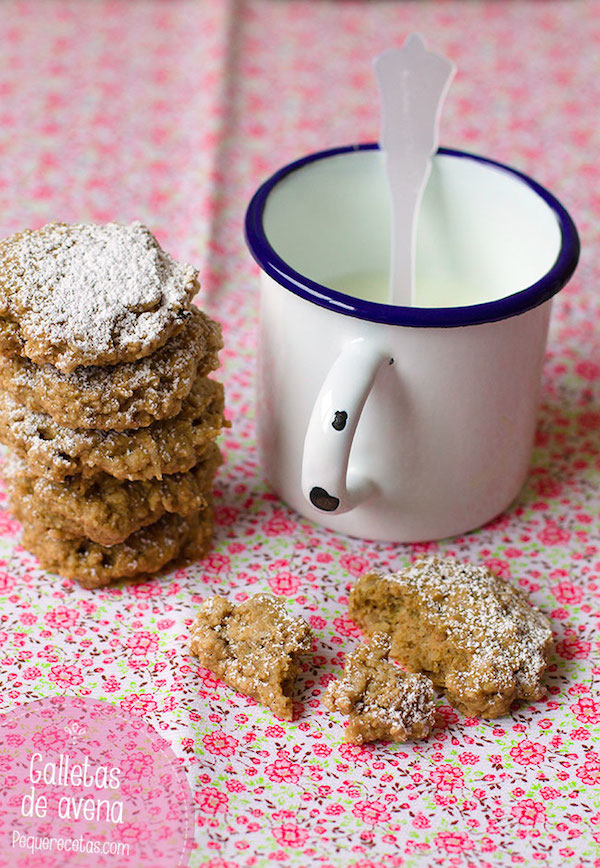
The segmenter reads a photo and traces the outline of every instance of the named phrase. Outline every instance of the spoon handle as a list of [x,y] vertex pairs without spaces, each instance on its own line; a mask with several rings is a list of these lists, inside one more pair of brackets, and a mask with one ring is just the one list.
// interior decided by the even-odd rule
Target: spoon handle
[[455,71],[455,65],[445,57],[426,50],[422,37],[414,32],[407,39],[401,48],[391,48],[375,59],[374,65],[381,98],[381,147],[384,153],[392,207],[390,273],[390,303],[397,305],[410,305],[414,298],[414,266],[416,247],[416,230],[420,205],[431,167],[431,156],[437,150],[439,122],[442,104]]

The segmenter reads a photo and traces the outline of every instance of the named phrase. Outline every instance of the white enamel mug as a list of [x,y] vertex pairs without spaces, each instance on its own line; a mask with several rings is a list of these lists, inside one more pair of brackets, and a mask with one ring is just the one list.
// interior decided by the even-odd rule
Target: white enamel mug
[[403,542],[432,540],[470,531],[495,517],[515,499],[526,477],[531,454],[552,296],[566,284],[578,263],[579,242],[574,223],[559,202],[539,184],[508,166],[458,150],[438,150],[421,208],[417,235],[415,307],[387,305],[390,216],[382,153],[375,145],[359,145],[315,153],[285,167],[260,186],[246,214],[246,244],[262,269],[257,402],[259,448],[265,476],[279,496],[301,514],[333,530],[364,538]]

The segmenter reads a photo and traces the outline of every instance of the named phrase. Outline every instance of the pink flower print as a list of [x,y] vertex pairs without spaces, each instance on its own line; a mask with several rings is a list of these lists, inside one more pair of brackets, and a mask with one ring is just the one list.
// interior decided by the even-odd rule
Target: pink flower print
[[461,769],[449,764],[441,764],[434,769],[430,776],[430,780],[435,784],[437,789],[451,791],[456,787],[461,787],[464,783],[464,776]]
[[106,678],[104,685],[106,692],[117,692],[120,688],[120,683],[114,676],[110,676]]
[[314,629],[325,629],[327,622],[323,617],[317,615],[313,615],[308,618],[310,626]]
[[204,687],[210,690],[216,689],[221,683],[217,677],[209,670],[203,668],[199,668],[198,673]]
[[138,599],[144,600],[161,595],[162,591],[159,583],[147,582],[146,582],[129,585],[127,589],[129,593],[136,597]]
[[0,510],[0,535],[14,535],[19,531],[20,525],[7,510]]
[[411,556],[411,560],[416,560],[438,550],[438,546],[437,542],[422,542],[420,543],[416,543],[410,544]]
[[338,749],[341,756],[348,761],[359,762],[366,762],[372,755],[372,748],[368,746],[353,744],[341,744]]
[[355,816],[367,823],[374,824],[381,822],[385,822],[389,820],[391,816],[382,802],[378,801],[365,801],[358,801],[353,807],[352,812]]
[[567,581],[563,581],[553,587],[552,592],[559,603],[566,605],[575,605],[581,602],[583,595],[583,590],[572,583]]
[[537,535],[538,539],[545,545],[562,545],[567,543],[570,539],[571,535],[569,531],[561,527],[554,522],[548,521],[542,529]]
[[598,756],[595,754],[588,754],[587,757],[586,762],[576,770],[575,775],[584,783],[590,785],[600,785],[600,762]]
[[154,652],[158,647],[158,637],[153,633],[146,631],[140,631],[129,637],[127,641],[127,646],[134,655],[145,655]]
[[302,766],[290,760],[289,755],[286,751],[281,751],[279,756],[273,763],[266,766],[265,772],[269,780],[277,782],[286,782],[297,783],[302,775]]
[[157,630],[162,631],[167,630],[174,626],[176,622],[171,619],[164,619],[157,622]]
[[277,821],[282,820],[295,819],[295,813],[286,809],[275,812],[272,816],[272,818]]
[[32,680],[40,677],[41,671],[37,667],[33,666],[34,667],[29,667],[22,672],[22,677],[27,680]]
[[269,536],[285,536],[292,535],[297,528],[297,524],[293,521],[282,511],[275,511],[269,520],[264,522],[262,526],[263,532]]
[[460,754],[459,753],[458,758],[459,762],[463,765],[473,765],[479,762],[479,758],[474,754],[470,752],[464,752]]
[[285,730],[279,725],[270,725],[265,728],[265,735],[270,738],[282,738],[285,734]]
[[361,575],[369,566],[369,562],[366,558],[353,554],[345,554],[340,557],[340,566],[348,572],[357,577]]
[[125,823],[118,828],[118,834],[122,841],[128,842],[134,845],[142,839],[147,836],[147,830],[145,826],[131,823]]
[[438,834],[435,839],[436,844],[438,848],[450,853],[462,853],[472,849],[473,843],[469,836],[463,833],[445,831]]
[[[357,862],[352,863],[351,868],[387,868],[381,861],[375,862],[369,859],[362,859]],[[388,866],[400,866],[404,864],[404,860],[398,861],[401,857],[393,858],[392,856],[390,861],[386,860]],[[364,841],[373,841],[372,833],[363,832],[360,837]],[[386,841],[385,836],[382,840]],[[429,844],[424,846],[428,848]]]
[[50,673],[50,679],[62,686],[76,686],[83,683],[83,678],[81,674],[81,670],[77,667],[73,665],[59,665],[51,668]]
[[516,806],[512,808],[512,814],[520,825],[528,826],[532,827],[539,823],[544,823],[546,819],[546,812],[542,802],[536,802],[530,798],[521,801]]
[[274,594],[284,596],[290,596],[297,592],[301,585],[301,579],[297,576],[293,576],[290,572],[284,571],[268,579],[268,582]]
[[137,753],[133,756],[126,757],[121,763],[121,769],[126,779],[139,781],[143,777],[148,776],[151,772],[153,765],[153,756]]
[[288,559],[282,558],[277,559],[269,563],[268,567],[269,571],[274,573],[283,569],[289,567],[290,563]]
[[576,729],[572,730],[570,734],[572,739],[580,741],[584,741],[590,737],[590,733],[588,729],[581,727]]
[[120,707],[124,710],[134,715],[140,716],[156,710],[159,706],[151,694],[133,694],[126,699],[120,702]]
[[5,572],[1,570],[0,575],[0,593],[3,594],[7,593],[12,590],[16,582],[16,579]]
[[437,716],[443,721],[444,726],[450,726],[458,721],[459,717],[458,713],[450,706],[444,705],[437,708],[436,711]]
[[284,846],[300,848],[305,844],[310,834],[306,830],[293,823],[285,823],[272,829],[272,833],[275,839],[280,846]]
[[586,659],[589,655],[591,648],[591,643],[582,639],[575,635],[568,635],[561,642],[557,644],[556,649],[558,654],[565,659]]
[[199,866],[199,868],[239,868],[238,864],[233,862],[227,861],[220,857],[216,857],[208,861],[202,862]]
[[229,735],[221,730],[215,730],[203,736],[203,742],[207,750],[213,754],[223,756],[232,756],[235,752],[240,742],[234,737]]
[[327,745],[318,743],[314,745],[312,751],[315,756],[324,757],[329,756],[332,751]]
[[44,618],[50,627],[66,629],[74,626],[79,618],[79,612],[75,609],[64,606],[59,606],[45,613]]
[[588,359],[586,359],[576,363],[575,370],[578,375],[589,382],[600,379],[600,365],[593,361]]
[[225,782],[225,787],[231,792],[242,792],[246,790],[246,785],[242,782],[236,779],[230,779]]
[[61,750],[67,744],[69,736],[63,730],[53,726],[48,726],[33,736],[33,742],[36,748],[41,751]]
[[344,613],[343,615],[334,619],[333,623],[336,630],[341,636],[348,637],[361,637],[361,632],[359,628],[351,619],[347,613]]
[[210,571],[216,572],[229,571],[231,563],[230,559],[227,555],[215,553],[212,553],[202,560],[202,567]]
[[428,818],[421,813],[417,813],[412,821],[412,825],[416,828],[429,828],[431,824]]
[[346,812],[343,806],[338,804],[329,804],[325,809],[325,814],[332,816],[337,816]]
[[544,745],[526,740],[524,740],[510,750],[510,755],[517,764],[525,766],[529,766],[540,765],[543,761],[545,757],[546,749]]
[[228,811],[228,796],[214,787],[206,787],[195,793],[195,800],[200,809],[206,813],[215,815],[215,814]]
[[494,852],[497,848],[496,843],[491,839],[487,837],[483,837],[480,842],[480,848],[482,852]]
[[227,526],[234,524],[238,520],[239,511],[235,507],[227,506],[221,506],[214,509],[214,517],[215,521],[218,525]]
[[510,566],[507,561],[496,558],[488,558],[483,561],[486,567],[497,577],[505,579],[510,578],[511,575]]
[[600,723],[600,702],[588,696],[584,696],[571,706],[570,709],[578,720],[585,724],[595,724]]
[[316,561],[319,563],[330,563],[333,559],[332,555],[326,552],[321,552],[316,555]]

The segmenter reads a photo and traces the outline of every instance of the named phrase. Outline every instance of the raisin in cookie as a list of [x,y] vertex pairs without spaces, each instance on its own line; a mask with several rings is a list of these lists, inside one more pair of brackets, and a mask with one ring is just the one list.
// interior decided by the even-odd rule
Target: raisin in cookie
[[191,628],[190,650],[198,659],[201,665],[215,673],[225,683],[269,708],[280,718],[291,720],[293,712],[292,692],[299,669],[299,656],[311,649],[311,630],[303,618],[289,615],[283,601],[266,594],[258,594],[235,606],[221,596],[212,597],[203,603]]
[[322,700],[326,707],[350,717],[343,736],[346,742],[358,744],[377,740],[403,742],[409,739],[422,739],[428,735],[435,722],[434,690],[431,680],[423,675],[403,673],[400,669],[389,662],[390,638],[386,633],[376,633],[368,644],[361,646],[346,658],[343,676],[330,684]]
[[495,576],[485,567],[465,564],[453,559],[426,558],[410,567],[388,576],[374,572],[363,575],[352,589],[349,602],[350,616],[370,635],[383,631],[391,636],[391,655],[412,671],[427,674],[436,686],[443,688],[449,701],[467,716],[493,718],[506,714],[514,700],[536,700],[543,694],[541,682],[553,644],[550,622],[540,611],[529,604],[521,592]]
[[93,366],[130,362],[151,354],[182,328],[189,315],[190,304],[199,287],[196,270],[190,265],[179,263],[163,251],[150,231],[138,221],[127,225],[109,223],[101,225],[52,223],[36,230],[26,230],[0,241],[0,353],[24,355],[37,365],[51,364],[67,374],[80,365]]

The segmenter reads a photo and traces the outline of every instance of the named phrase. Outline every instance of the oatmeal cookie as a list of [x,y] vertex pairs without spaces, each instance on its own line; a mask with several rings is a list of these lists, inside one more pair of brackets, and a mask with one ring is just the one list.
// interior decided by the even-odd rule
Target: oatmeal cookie
[[100,545],[84,538],[74,539],[58,539],[51,536],[43,524],[28,524],[24,527],[22,540],[23,546],[36,555],[42,568],[67,578],[76,580],[82,587],[89,589],[98,588],[118,579],[155,573],[179,556],[194,558],[204,556],[210,548],[213,529],[211,508],[184,517],[168,512],[154,524],[142,528],[119,544],[108,547]]
[[181,329],[187,320],[192,299],[199,289],[196,270],[191,266],[177,262],[163,251],[150,231],[138,221],[127,225],[109,223],[104,225],[51,223],[37,230],[26,230],[0,241],[0,353],[24,355],[37,365],[52,364],[65,374],[81,365],[94,366],[131,362],[151,354]]
[[435,713],[433,684],[429,678],[418,674],[406,674],[389,662],[390,638],[386,633],[376,633],[368,644],[361,646],[346,658],[343,676],[330,684],[322,700],[328,709],[350,716],[344,734],[344,741],[359,744],[378,740],[397,742],[426,738],[434,724]]
[[352,590],[349,602],[350,617],[370,635],[383,631],[391,636],[391,655],[412,671],[427,674],[435,685],[443,689],[449,701],[464,714],[473,717],[494,718],[507,713],[514,700],[537,700],[543,693],[541,681],[553,643],[550,622],[538,609],[530,605],[520,591],[495,576],[485,567],[465,564],[453,559],[425,558],[404,570],[388,576],[373,572],[362,575]]
[[100,367],[79,367],[70,373],[63,373],[51,365],[37,366],[25,358],[0,356],[0,387],[28,409],[50,415],[58,425],[70,428],[89,428],[120,431],[147,426],[157,420],[173,417],[178,413],[195,380],[218,368],[218,352],[222,345],[220,327],[195,306],[182,331],[154,353],[136,362]]
[[0,392],[0,441],[27,464],[33,474],[55,481],[78,475],[89,477],[103,472],[118,479],[143,480],[186,471],[196,464],[227,423],[223,420],[224,392],[221,383],[199,376],[184,401],[180,412],[172,418],[155,422],[148,427],[123,431],[106,431],[91,429],[71,429],[58,425],[49,415],[32,411],[19,404],[7,393]]
[[293,713],[292,693],[299,670],[299,655],[310,651],[312,634],[308,624],[300,617],[293,617],[287,613],[285,603],[268,594],[258,594],[235,606],[222,596],[216,596],[204,601],[191,628],[190,651],[198,658],[201,665],[215,673],[217,677],[238,691],[255,699],[272,710],[279,718],[291,720]]
[[95,477],[68,477],[59,483],[32,474],[22,460],[9,460],[4,471],[8,486],[11,508],[16,518],[24,523],[31,521],[44,524],[51,535],[60,538],[86,537],[92,541],[105,546],[111,546],[122,542],[139,528],[154,523],[166,512],[185,515],[197,512],[206,506],[216,471],[221,461],[219,449],[214,443],[199,463],[189,471],[165,476],[160,480],[122,481],[101,472]]

